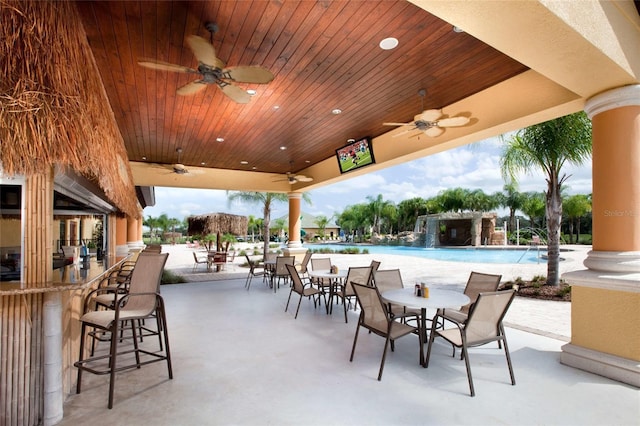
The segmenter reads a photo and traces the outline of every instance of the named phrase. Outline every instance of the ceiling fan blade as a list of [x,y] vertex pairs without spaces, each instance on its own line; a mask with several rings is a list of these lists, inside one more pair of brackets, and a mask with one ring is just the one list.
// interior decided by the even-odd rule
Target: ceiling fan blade
[[414,132],[419,129],[416,128],[415,126],[414,128],[403,130],[403,131],[393,135],[392,137],[398,137],[404,135],[408,133]]
[[216,56],[214,47],[205,39],[199,36],[193,35],[187,37],[187,41],[194,55],[198,60],[200,62],[209,66],[222,69],[225,65],[224,62],[217,58]]
[[158,70],[178,72],[185,73],[197,73],[197,71],[191,68],[179,65],[169,63],[161,61],[149,60],[142,60],[137,62],[138,64],[145,67]]
[[265,84],[271,82],[275,76],[268,70],[259,66],[237,66],[235,67],[230,67],[223,70],[223,78],[230,79],[234,81],[245,83],[252,83]]
[[191,95],[203,90],[207,85],[200,80],[196,80],[181,87],[176,90],[176,94],[183,96]]
[[413,127],[414,123],[413,122],[407,123],[400,123],[390,122],[386,122],[382,124],[386,126],[403,126],[412,125]]
[[294,179],[299,182],[308,182],[313,181],[313,178],[305,176],[306,175],[297,175],[293,177],[295,178]]
[[437,125],[441,127],[448,127],[463,126],[469,123],[470,119],[466,117],[460,116],[456,117],[447,118],[439,120],[438,119]]
[[243,89],[237,86],[227,83],[217,84],[225,94],[234,101],[238,103],[245,104],[249,103],[251,96]]
[[435,127],[431,127],[423,132],[428,136],[431,137],[436,137],[440,135],[444,132],[444,129],[437,127],[433,126]]
[[415,117],[417,121],[421,120],[429,122],[437,121],[443,114],[442,114],[441,110],[436,109],[432,109],[430,110],[426,110],[422,112],[422,113]]

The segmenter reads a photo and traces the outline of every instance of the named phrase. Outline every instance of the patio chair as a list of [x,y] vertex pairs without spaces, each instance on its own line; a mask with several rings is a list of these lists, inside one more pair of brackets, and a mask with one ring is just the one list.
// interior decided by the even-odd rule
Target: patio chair
[[[371,269],[370,265],[365,267],[350,267],[345,280],[338,290],[333,293],[340,299],[342,299],[344,310],[345,323],[348,323],[347,311],[351,304],[352,299],[356,299],[356,295],[353,289],[352,283],[354,282],[363,285],[370,286],[371,278]],[[354,310],[356,306],[354,302]],[[332,306],[330,308],[332,312]]]
[[422,363],[423,357],[423,347],[421,333],[417,333],[418,328],[396,320],[416,315],[410,313],[399,316],[392,316],[388,311],[378,289],[374,287],[352,282],[351,285],[357,297],[358,303],[361,307],[361,311],[354,339],[350,359],[351,363],[353,360],[360,327],[362,327],[377,335],[386,338],[377,380],[380,381],[382,376],[388,345],[391,344],[391,350],[394,351],[394,344],[395,340],[406,335],[416,333],[419,341],[419,363]]
[[293,284],[291,288],[285,311],[287,312],[291,297],[294,292],[300,295],[294,319],[297,319],[297,317],[301,302],[303,297],[313,298],[315,309],[320,303],[320,296],[323,295],[322,291],[314,287],[309,279],[305,279],[301,278],[294,264],[285,264],[286,267],[290,275]]
[[493,292],[497,291],[501,279],[501,275],[489,274],[481,273],[472,271],[468,279],[464,292],[470,299],[470,303],[458,309],[453,309],[449,308],[443,313],[446,317],[462,323],[466,321],[470,309],[475,302],[479,294],[485,292]]
[[[167,361],[169,379],[173,378],[164,306],[164,302],[159,293],[160,282],[168,254],[149,254],[139,257],[132,273],[129,292],[117,302],[113,310],[86,311],[92,297],[90,292],[85,301],[85,313],[80,319],[81,325],[79,360],[73,364],[78,370],[76,392],[81,393],[81,381],[83,371],[101,375],[110,375],[109,384],[108,409],[112,409],[116,372],[140,368],[141,366],[160,361]],[[149,350],[142,347],[137,336],[139,320],[155,319],[157,323],[157,332],[163,336],[164,348]],[[110,337],[110,346],[107,354],[85,358],[85,346],[89,328],[109,333]],[[133,348],[118,349],[118,344],[123,341],[122,336],[127,329],[131,330]],[[118,357],[127,357],[124,365],[117,364]],[[135,357],[127,356],[134,353]]]
[[[442,313],[437,313],[432,324],[428,345],[425,367],[428,367],[433,342],[438,335],[451,343],[454,349],[453,357],[455,357],[455,347],[462,348],[462,357],[465,361],[471,397],[475,396],[468,352],[468,348],[482,345],[496,341],[503,344],[512,385],[516,384],[506,338],[502,321],[515,295],[515,290],[505,291],[480,293],[470,310],[468,317],[465,323],[456,322]],[[456,327],[447,329],[437,329],[438,318],[453,321]]]
[[[312,258],[310,259],[312,270],[316,271],[325,270],[330,270],[332,265],[330,257],[322,257],[320,258]],[[318,278],[312,281],[316,286],[324,292],[328,292],[330,287],[331,283],[329,279]]]
[[307,275],[308,271],[308,266],[312,256],[312,252],[308,250],[305,254],[305,255],[302,261],[299,265],[299,272],[302,277],[309,276]]
[[[384,293],[386,291],[400,289],[404,288],[401,273],[399,269],[390,269],[388,270],[378,270],[373,273],[373,280],[375,287],[377,287],[380,293]],[[387,308],[390,314],[394,315],[400,315],[406,312],[410,312],[414,314],[419,314],[420,310],[415,311],[406,311],[404,306],[388,303]]]
[[271,284],[275,292],[280,285],[280,281],[283,280],[288,283],[290,279],[290,275],[286,265],[295,265],[295,256],[278,256],[276,259],[276,263],[274,271],[271,277]]
[[244,254],[250,269],[245,282],[245,286],[248,292],[250,288],[251,282],[254,277],[261,277],[265,278],[266,274],[264,265],[259,265],[252,261],[247,254]]
[[207,256],[203,257],[199,257],[197,253],[193,251],[194,263],[192,271],[194,273],[199,264],[203,264],[204,266],[208,268],[208,263],[209,261]]

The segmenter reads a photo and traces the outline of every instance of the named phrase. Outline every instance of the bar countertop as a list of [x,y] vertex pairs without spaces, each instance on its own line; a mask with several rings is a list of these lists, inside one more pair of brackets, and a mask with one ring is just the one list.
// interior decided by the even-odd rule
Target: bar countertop
[[20,294],[41,293],[75,290],[87,288],[113,270],[119,267],[122,262],[130,258],[130,256],[121,256],[110,258],[106,255],[103,260],[99,261],[92,257],[88,262],[81,262],[77,264],[71,264],[53,271],[53,281],[40,283],[27,283],[16,281],[0,282],[0,296],[7,296]]

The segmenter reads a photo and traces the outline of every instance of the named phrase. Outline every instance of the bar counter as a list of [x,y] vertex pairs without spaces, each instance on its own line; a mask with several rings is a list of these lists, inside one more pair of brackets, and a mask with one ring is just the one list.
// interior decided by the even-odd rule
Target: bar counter
[[91,286],[113,270],[119,267],[122,262],[130,258],[130,256],[123,256],[113,257],[105,256],[103,260],[99,261],[92,257],[88,262],[80,262],[77,264],[72,264],[56,269],[53,273],[53,279],[51,282],[37,283],[29,283],[27,287],[26,283],[16,281],[0,282],[0,296],[21,294],[54,292],[84,289]]
[[18,419],[0,418],[0,423],[31,425],[43,424],[47,426],[57,424],[63,418],[63,402],[72,387],[75,374],[73,362],[78,356],[78,343],[80,331],[79,319],[82,314],[83,300],[87,293],[97,286],[104,277],[120,266],[122,262],[133,257],[129,256],[107,257],[100,261],[93,258],[86,262],[71,264],[54,270],[51,282],[33,283],[13,281],[0,282],[0,329],[4,331],[0,341],[0,352],[7,368],[0,376],[0,389],[10,389],[13,383],[23,383],[19,395],[0,391],[0,407],[14,407],[16,412],[25,413]]

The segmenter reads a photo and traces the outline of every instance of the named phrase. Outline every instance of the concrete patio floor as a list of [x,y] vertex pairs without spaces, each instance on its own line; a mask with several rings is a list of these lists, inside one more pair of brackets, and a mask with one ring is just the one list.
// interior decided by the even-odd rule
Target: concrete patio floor
[[[116,375],[114,409],[107,410],[108,376],[84,375],[82,393],[70,396],[65,404],[62,425],[90,424],[95,425],[422,425],[468,424],[549,425],[640,425],[640,391],[636,388],[560,364],[559,357],[564,340],[548,337],[549,332],[529,332],[509,326],[506,331],[517,384],[511,387],[503,350],[492,344],[471,350],[470,359],[477,397],[470,398],[464,362],[450,356],[450,347],[440,342],[435,345],[428,370],[419,366],[417,337],[408,336],[397,341],[395,353],[389,351],[381,383],[376,380],[384,339],[371,334],[361,333],[353,362],[348,362],[359,312],[349,311],[349,323],[345,324],[341,308],[329,317],[323,309],[315,309],[312,302],[303,299],[298,318],[294,319],[295,308],[284,311],[290,289],[282,288],[275,294],[259,280],[253,283],[250,292],[244,289],[245,271],[232,268],[216,280],[163,286],[173,361],[174,379],[168,381],[166,364],[158,363]],[[144,344],[157,346],[157,342],[147,338]]]

